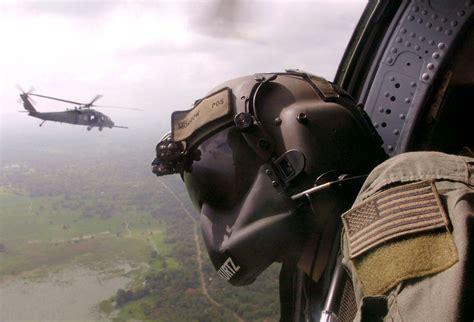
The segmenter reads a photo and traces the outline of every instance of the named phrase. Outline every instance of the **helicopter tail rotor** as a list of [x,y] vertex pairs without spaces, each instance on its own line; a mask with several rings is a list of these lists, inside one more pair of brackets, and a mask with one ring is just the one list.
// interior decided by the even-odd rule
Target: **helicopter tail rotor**
[[[33,104],[37,104],[36,103],[30,96],[35,94],[30,94],[35,91],[34,87],[30,87],[30,89],[26,92],[24,91],[22,87],[17,84],[17,85],[14,86],[16,87],[18,91],[20,91],[22,95],[26,95],[26,98],[30,100]],[[23,101],[22,99],[18,99],[17,102],[21,104]]]

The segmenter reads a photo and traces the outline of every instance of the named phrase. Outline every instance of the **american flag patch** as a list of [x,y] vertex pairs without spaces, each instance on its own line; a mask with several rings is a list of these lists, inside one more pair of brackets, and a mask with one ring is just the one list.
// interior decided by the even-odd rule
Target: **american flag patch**
[[362,254],[372,248],[382,243],[402,236],[431,230],[447,226],[449,221],[443,208],[433,181],[422,181],[416,183],[401,185],[382,192],[368,198],[342,215],[342,219],[348,241],[350,258],[352,259]]

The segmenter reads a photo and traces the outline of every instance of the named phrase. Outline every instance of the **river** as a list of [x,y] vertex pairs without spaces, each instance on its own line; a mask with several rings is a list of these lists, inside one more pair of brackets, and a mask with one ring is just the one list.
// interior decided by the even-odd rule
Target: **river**
[[[47,277],[36,280],[20,278],[11,278],[7,280],[0,281],[0,322],[13,321],[110,321],[107,317],[100,314],[98,304],[114,295],[119,288],[124,288],[131,279],[106,271],[98,271],[79,266],[74,266],[51,274]],[[122,266],[120,268],[128,270]]]

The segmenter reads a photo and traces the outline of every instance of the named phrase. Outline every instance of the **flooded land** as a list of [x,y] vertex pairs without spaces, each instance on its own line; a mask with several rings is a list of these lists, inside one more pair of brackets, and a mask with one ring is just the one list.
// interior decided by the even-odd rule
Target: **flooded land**
[[131,279],[110,271],[100,271],[78,266],[71,266],[38,279],[18,278],[7,279],[0,282],[0,321],[109,321],[110,317],[106,316],[100,311],[99,304],[103,300],[114,296],[118,289],[125,288]]

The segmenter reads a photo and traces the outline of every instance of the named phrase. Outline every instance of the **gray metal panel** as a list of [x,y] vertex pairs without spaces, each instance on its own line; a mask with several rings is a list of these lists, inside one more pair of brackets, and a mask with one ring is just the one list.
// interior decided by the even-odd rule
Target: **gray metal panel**
[[429,89],[446,59],[456,38],[463,26],[473,14],[474,8],[471,1],[462,0],[438,1],[414,0],[409,2],[408,6],[402,6],[400,10],[405,11],[399,17],[396,27],[383,48],[383,54],[367,96],[365,103],[365,109],[371,118],[374,125],[384,141],[384,149],[391,156],[405,151],[418,115],[427,97]]

